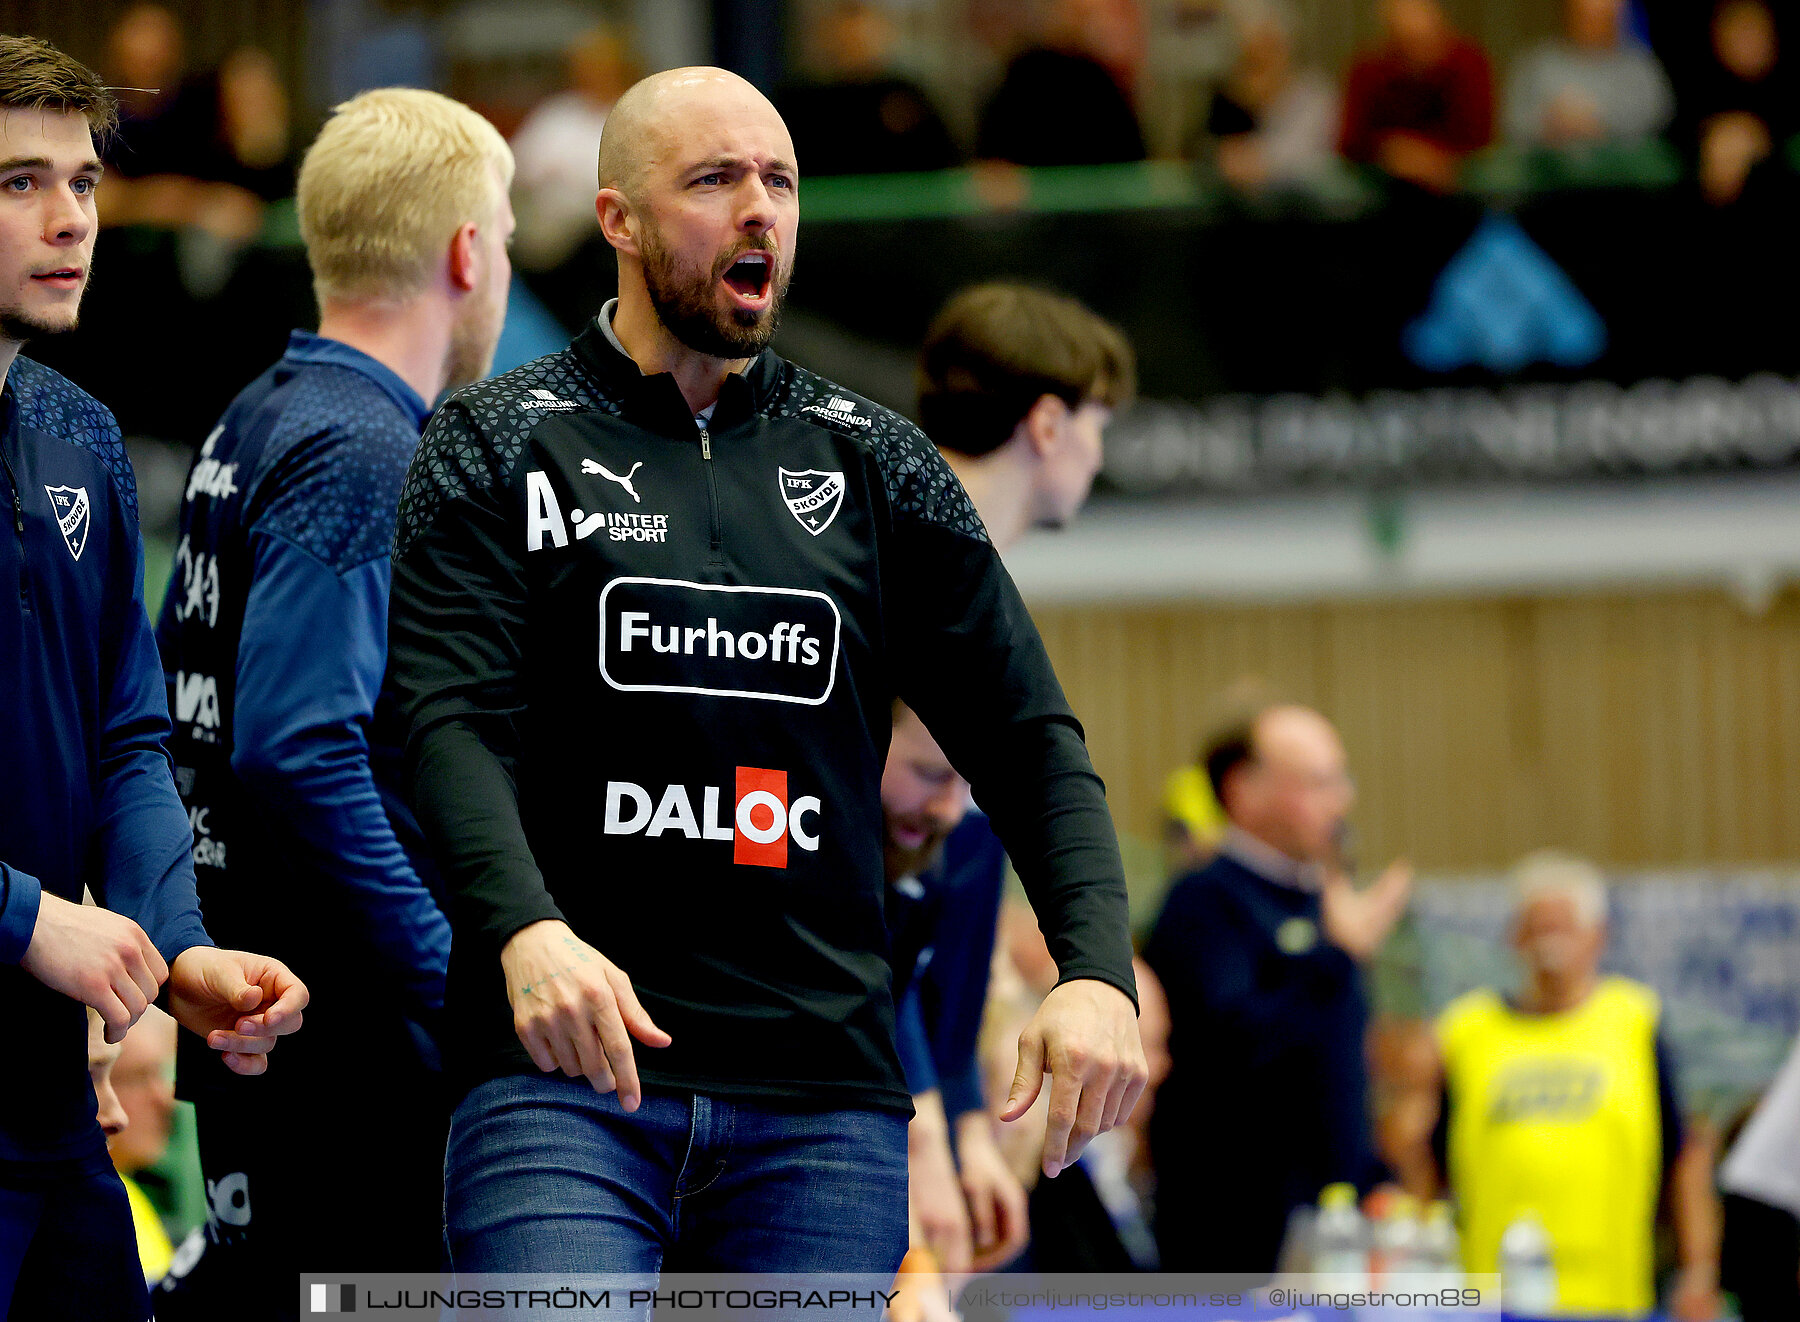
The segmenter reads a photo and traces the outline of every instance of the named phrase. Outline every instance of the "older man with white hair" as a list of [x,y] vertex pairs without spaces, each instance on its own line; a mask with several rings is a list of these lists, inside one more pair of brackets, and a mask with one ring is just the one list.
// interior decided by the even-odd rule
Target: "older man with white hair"
[[1606,937],[1606,886],[1596,867],[1570,856],[1548,852],[1531,855],[1517,867],[1511,941],[1522,967],[1522,985],[1516,996],[1480,988],[1454,1001],[1437,1021],[1444,1068],[1444,1099],[1433,1147],[1460,1209],[1465,1268],[1477,1274],[1499,1270],[1502,1238],[1517,1223],[1535,1221],[1549,1239],[1556,1295],[1533,1315],[1644,1317],[1655,1308],[1654,1231],[1659,1198],[1667,1190],[1681,1266],[1669,1303],[1670,1316],[1695,1322],[1717,1316],[1718,1221],[1707,1145],[1684,1128],[1657,994],[1647,986],[1599,971]]

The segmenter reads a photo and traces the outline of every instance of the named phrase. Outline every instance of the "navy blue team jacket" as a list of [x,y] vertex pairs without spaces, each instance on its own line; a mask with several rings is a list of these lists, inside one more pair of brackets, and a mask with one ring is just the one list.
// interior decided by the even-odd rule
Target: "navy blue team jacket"
[[170,730],[161,671],[144,604],[136,487],[116,422],[105,408],[58,374],[21,356],[13,362],[0,397],[0,730],[0,1000],[13,1079],[0,1090],[0,1162],[87,1157],[105,1148],[87,1072],[84,1011],[79,1003],[48,989],[16,966],[29,946],[43,891],[79,904],[84,883],[101,903],[140,922],[167,962],[194,945],[210,945],[195,899],[188,820],[176,792],[164,743]]
[[412,1024],[429,1024],[441,1007],[449,925],[407,853],[417,831],[397,797],[384,793],[391,754],[377,733],[376,708],[386,657],[390,554],[399,492],[429,409],[387,366],[341,342],[296,330],[283,357],[238,395],[204,444],[188,477],[175,565],[157,630],[174,720],[176,779],[193,821],[196,870],[210,928],[221,941],[281,957],[310,983],[320,1014],[308,1013],[314,1033],[328,1027],[333,980],[355,976],[359,1002],[395,1006]]

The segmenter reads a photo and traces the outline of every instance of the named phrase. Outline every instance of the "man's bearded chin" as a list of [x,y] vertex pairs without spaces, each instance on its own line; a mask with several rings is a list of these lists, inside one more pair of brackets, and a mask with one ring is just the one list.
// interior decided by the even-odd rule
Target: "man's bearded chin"
[[65,319],[51,321],[39,316],[35,316],[17,307],[0,307],[0,338],[15,343],[20,343],[47,336],[75,331],[78,324],[78,313],[73,312]]
[[884,864],[886,876],[890,883],[907,876],[915,876],[933,866],[941,855],[949,833],[935,830],[922,844],[913,848],[900,845],[890,836],[884,837]]
[[[758,312],[738,307],[722,313],[715,303],[715,291],[726,270],[747,248],[731,252],[716,271],[698,273],[683,269],[654,233],[647,233],[644,241],[642,267],[648,296],[660,320],[678,341],[698,353],[727,360],[748,359],[766,349],[775,333],[792,269],[775,285],[769,309]],[[772,245],[749,245],[773,252]]]

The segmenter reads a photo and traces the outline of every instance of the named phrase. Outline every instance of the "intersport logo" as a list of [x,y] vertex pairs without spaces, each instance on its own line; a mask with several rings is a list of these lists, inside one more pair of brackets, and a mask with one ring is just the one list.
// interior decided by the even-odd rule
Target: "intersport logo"
[[822,809],[821,799],[810,794],[789,800],[787,771],[738,766],[729,820],[723,816],[724,790],[716,786],[690,788],[680,784],[669,785],[657,796],[644,786],[624,781],[607,782],[603,830],[606,835],[643,835],[653,838],[673,834],[689,839],[733,842],[733,863],[786,869],[790,842],[807,852],[817,852],[820,842],[816,824]]

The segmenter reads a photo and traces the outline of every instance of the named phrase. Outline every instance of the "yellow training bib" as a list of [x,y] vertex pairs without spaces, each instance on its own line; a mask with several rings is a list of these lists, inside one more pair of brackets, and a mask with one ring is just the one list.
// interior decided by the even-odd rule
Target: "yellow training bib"
[[1474,991],[1452,1002],[1437,1022],[1450,1101],[1448,1177],[1460,1210],[1465,1266],[1470,1273],[1496,1272],[1501,1234],[1517,1215],[1535,1211],[1551,1239],[1561,1316],[1648,1314],[1654,1306],[1653,1234],[1662,1170],[1660,1114],[1654,1043],[1660,1005],[1653,990],[1626,979],[1609,976],[1578,1008],[1541,1016],[1515,1011],[1491,990]]

